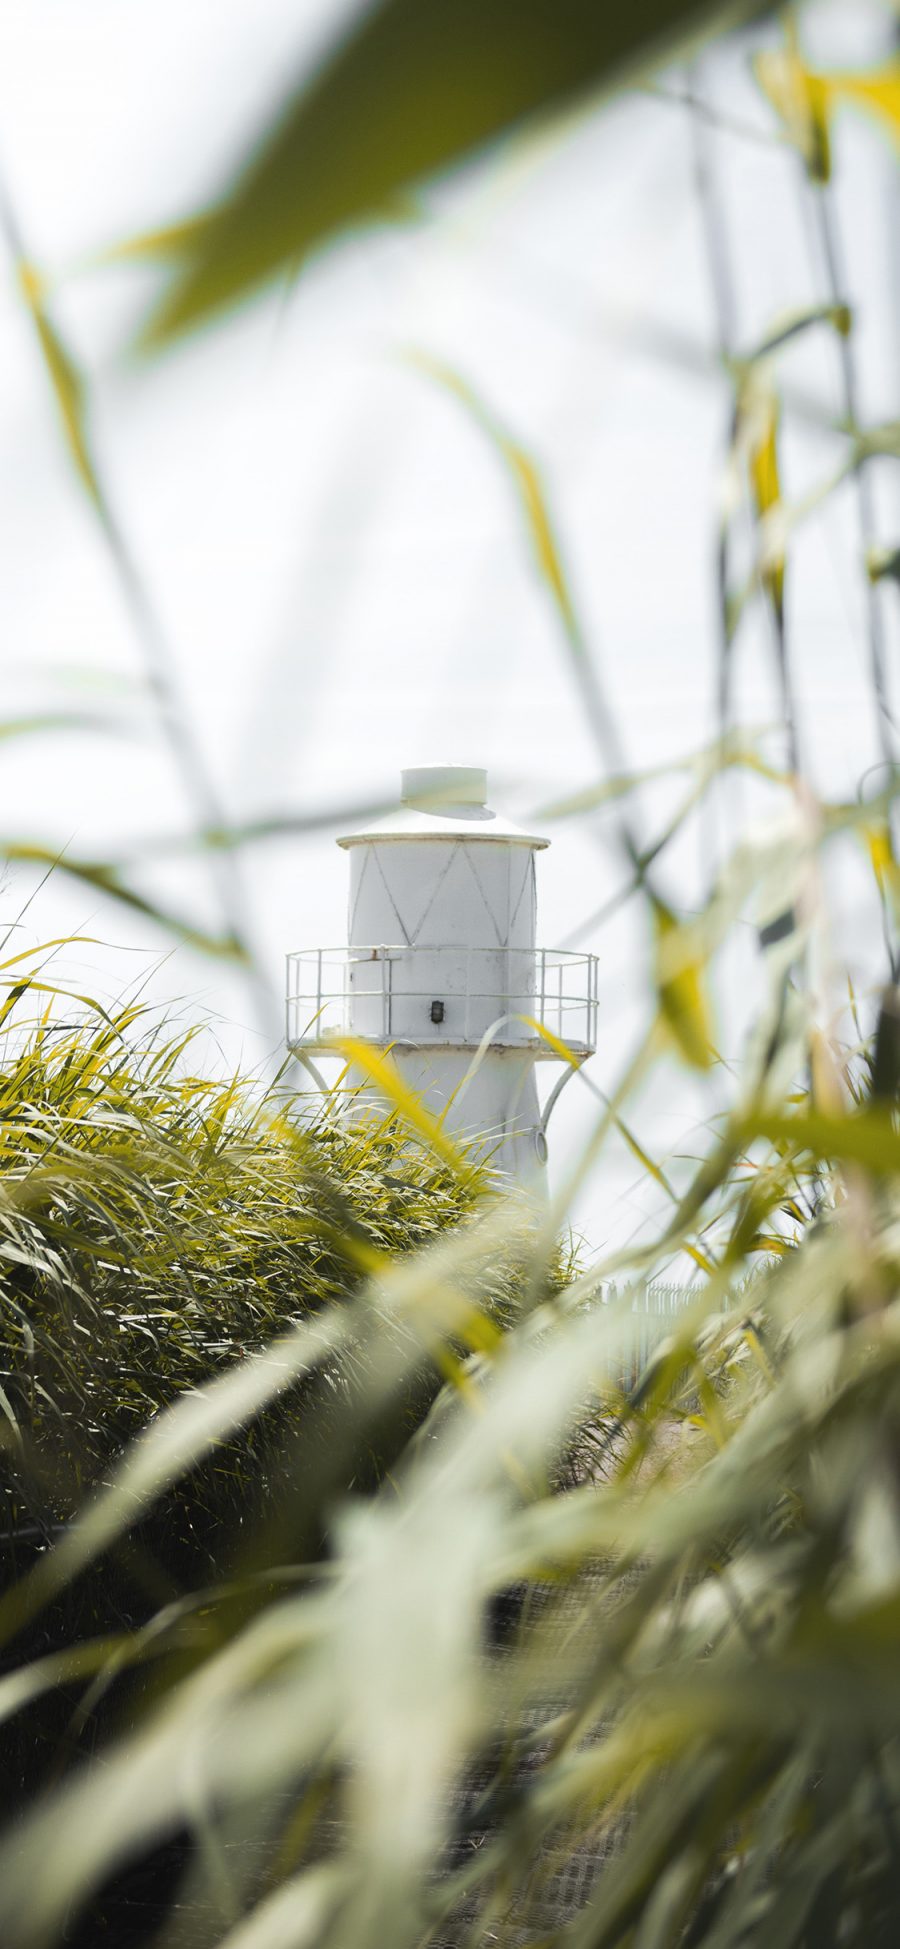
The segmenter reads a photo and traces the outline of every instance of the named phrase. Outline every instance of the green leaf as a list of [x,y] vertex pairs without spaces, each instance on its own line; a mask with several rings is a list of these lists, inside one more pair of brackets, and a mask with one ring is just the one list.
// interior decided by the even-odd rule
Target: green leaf
[[809,1153],[815,1158],[859,1165],[877,1175],[900,1174],[900,1135],[894,1118],[885,1106],[872,1104],[863,1111],[844,1117],[831,1116],[820,1113],[767,1115],[751,1120],[747,1127],[747,1141],[759,1136],[795,1154]]
[[102,266],[126,262],[136,263],[180,260],[190,256],[204,236],[209,220],[201,214],[148,232],[139,233],[110,246],[90,260],[90,265]]
[[[553,604],[586,714],[611,769],[618,772],[622,766],[616,731],[600,682],[565,570],[557,526],[538,464],[463,376],[448,365],[426,353],[412,351],[412,362],[456,398],[485,436],[504,467],[514,493],[533,560]],[[623,826],[622,833],[629,858],[637,865],[637,847]]]
[[87,422],[84,379],[58,332],[47,307],[45,287],[40,274],[27,262],[20,260],[18,267],[19,287],[32,317],[71,457],[85,488],[97,507],[101,506],[102,498],[90,444]]
[[451,367],[425,353],[414,351],[411,355],[413,363],[457,398],[484,434],[505,466],[518,501],[536,566],[551,595],[570,643],[583,655],[581,631],[562,562],[561,551],[540,470],[534,459],[501,423],[467,381]]
[[681,1055],[693,1068],[709,1069],[714,1061],[712,1020],[706,991],[703,955],[672,913],[660,901],[654,901],[653,911],[655,927],[656,979],[661,1014]]
[[[358,24],[291,98],[273,134],[259,144],[211,214],[209,224],[197,226],[190,262],[145,330],[144,345],[157,346],[248,292],[340,231],[359,223],[434,173],[446,169],[539,112],[559,112],[598,87],[612,84],[671,54],[688,39],[766,11],[762,0],[634,0],[628,7],[598,4],[595,0],[383,0],[367,8]],[[190,235],[179,225],[175,233],[190,247]]]

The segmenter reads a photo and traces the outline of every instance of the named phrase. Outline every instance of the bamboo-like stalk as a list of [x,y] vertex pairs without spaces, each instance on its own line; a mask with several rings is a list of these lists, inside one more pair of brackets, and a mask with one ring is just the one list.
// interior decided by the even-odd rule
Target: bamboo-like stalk
[[[728,231],[721,205],[718,176],[713,161],[709,120],[702,112],[702,98],[695,84],[690,87],[686,97],[690,116],[695,184],[705,244],[720,360],[726,372],[736,372],[739,332],[736,296],[731,268]],[[765,600],[764,608],[772,639],[780,687],[790,766],[796,777],[801,773],[797,711],[791,678],[784,603]],[[716,556],[720,627],[720,666],[719,699],[720,732],[723,739],[727,737],[733,649],[728,614],[730,589],[728,522],[722,519],[718,530]],[[738,428],[738,402],[735,394],[729,422],[726,453],[732,455]]]
[[[890,774],[896,766],[895,723],[889,696],[881,590],[866,570],[876,539],[874,500],[867,459],[863,453],[853,471],[864,587],[870,672],[877,733],[883,763]],[[846,301],[847,286],[839,225],[831,183],[808,184],[814,210],[829,301],[836,306]],[[838,334],[838,353],[842,387],[844,420],[847,432],[854,441],[860,437],[859,390],[852,326],[850,332]]]

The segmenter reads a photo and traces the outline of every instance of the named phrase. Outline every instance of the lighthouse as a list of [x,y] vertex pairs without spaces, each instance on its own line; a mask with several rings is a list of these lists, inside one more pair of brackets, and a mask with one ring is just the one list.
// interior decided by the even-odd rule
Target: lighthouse
[[[344,834],[336,842],[349,856],[348,944],[335,949],[307,948],[288,955],[287,1042],[297,1053],[339,1054],[340,1038],[350,1036],[390,1054],[403,1080],[451,1133],[478,1143],[498,1175],[539,1189],[547,1158],[546,1121],[561,1084],[596,1048],[597,970],[596,957],[537,947],[536,859],[549,841],[519,828],[488,805],[486,772],[481,768],[446,765],[405,769],[398,809],[369,828]],[[563,1063],[559,1083],[541,1109],[536,1066],[548,1062]]]

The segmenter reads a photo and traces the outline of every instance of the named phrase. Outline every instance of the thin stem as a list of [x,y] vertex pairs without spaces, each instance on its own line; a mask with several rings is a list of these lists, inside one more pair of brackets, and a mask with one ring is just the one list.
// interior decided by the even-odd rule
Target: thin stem
[[[876,732],[883,766],[887,769],[889,781],[894,776],[897,760],[893,734],[896,728],[891,709],[887,682],[884,625],[880,588],[868,573],[868,557],[875,543],[875,513],[872,484],[864,453],[853,470],[864,590],[871,685],[875,706]],[[846,302],[848,288],[839,226],[830,185],[811,186],[811,196],[825,273],[829,301],[835,305]],[[843,414],[849,436],[858,444],[860,436],[859,387],[852,331],[839,336],[839,364],[841,376]],[[886,904],[882,906],[885,942],[891,981],[895,985],[900,971]],[[894,810],[892,802],[886,814],[893,844]]]
[[711,128],[770,151],[786,146],[786,138],[778,133],[722,111],[696,94],[688,82],[682,91],[659,83],[647,82],[639,91],[652,99],[682,109],[686,108],[699,117]]
[[[880,591],[866,571],[864,579],[869,656],[879,744],[884,764],[893,770],[896,760],[892,731],[896,728],[890,707],[886,674],[885,643]],[[835,306],[846,302],[847,286],[839,229],[830,186],[823,184],[813,188],[813,201],[830,302]],[[851,333],[838,335],[844,416],[849,433],[855,440],[860,433],[859,393],[855,354]],[[875,541],[875,514],[871,478],[864,459],[854,470],[859,534],[865,564]]]
[[708,127],[700,97],[692,90],[689,95],[690,118],[695,185],[706,247],[707,263],[712,289],[714,319],[720,360],[727,365],[733,355],[737,336],[737,305],[728,247],[727,229],[720,201],[718,177],[714,167]]
[[[690,110],[695,186],[706,248],[719,356],[725,370],[733,370],[738,340],[738,306],[732,270],[726,218],[721,204],[718,175],[714,167],[709,121],[699,92],[691,85],[685,98]],[[723,518],[717,539],[716,564],[720,626],[719,698],[720,737],[727,736],[731,682],[732,634],[729,625],[729,525]],[[779,679],[790,766],[795,775],[799,772],[797,716],[792,691],[783,607],[767,599],[765,607]],[[738,404],[735,398],[731,411],[726,452],[731,455],[736,437]]]

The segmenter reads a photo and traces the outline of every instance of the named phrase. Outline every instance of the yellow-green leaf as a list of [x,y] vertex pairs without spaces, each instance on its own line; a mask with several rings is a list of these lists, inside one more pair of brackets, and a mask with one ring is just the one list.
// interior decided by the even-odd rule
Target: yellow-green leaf
[[796,1155],[807,1153],[818,1159],[858,1164],[879,1175],[900,1174],[900,1138],[892,1112],[882,1105],[869,1104],[864,1110],[841,1117],[814,1112],[797,1115],[783,1114],[764,1115],[749,1122],[745,1135],[748,1142],[757,1137],[765,1138],[779,1149]]
[[827,82],[808,68],[800,55],[795,36],[790,35],[784,48],[765,51],[758,56],[754,64],[758,82],[781,121],[788,139],[799,150],[811,179],[821,183],[828,182],[831,174],[831,151],[828,116],[830,93]]
[[704,963],[688,934],[675,917],[660,901],[654,901],[656,983],[662,1017],[681,1055],[693,1067],[708,1069],[714,1064],[712,1016],[706,992]]
[[835,99],[859,106],[886,125],[895,142],[900,143],[900,61],[894,59],[875,72],[860,72],[846,71],[833,74],[825,78],[825,85]]
[[[778,447],[779,414],[777,397],[755,371],[749,371],[738,393],[737,440],[745,444],[750,488],[757,521],[763,525],[782,505]],[[763,548],[762,581],[780,620],[783,613],[785,568],[785,551],[780,537],[773,546],[771,521],[767,543]]]
[[108,247],[91,260],[92,264],[103,265],[124,262],[171,262],[187,258],[201,247],[210,224],[210,218],[204,214],[199,214],[180,221],[126,238]]
[[89,444],[86,422],[84,381],[62,341],[48,312],[43,279],[33,266],[21,261],[18,267],[19,287],[32,317],[70,451],[80,477],[94,501],[100,503],[100,493]]
[[900,143],[900,62],[895,57],[878,70],[847,70],[818,73],[810,69],[802,59],[795,34],[791,33],[784,48],[761,53],[754,64],[759,83],[778,115],[789,139],[799,149],[812,180],[828,182],[831,172],[830,122],[836,109],[845,104],[859,107],[885,126],[896,143]]
[[347,1062],[362,1073],[410,1126],[423,1138],[429,1147],[460,1177],[472,1176],[472,1166],[459,1148],[448,1136],[441,1123],[428,1110],[419,1095],[404,1082],[397,1068],[388,1055],[382,1055],[368,1044],[355,1037],[335,1038],[335,1046]]
[[891,832],[887,820],[877,820],[864,827],[863,834],[875,876],[882,896],[895,914],[900,910],[900,871],[895,856]]
[[425,352],[414,350],[409,357],[418,368],[457,398],[486,437],[506,469],[516,495],[537,568],[551,595],[563,623],[570,646],[582,657],[581,633],[563,566],[553,520],[537,463],[501,422],[471,385],[454,368]]

